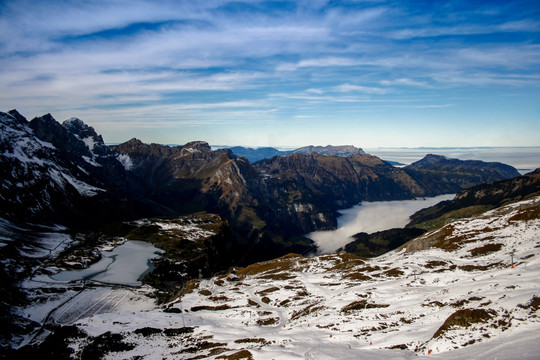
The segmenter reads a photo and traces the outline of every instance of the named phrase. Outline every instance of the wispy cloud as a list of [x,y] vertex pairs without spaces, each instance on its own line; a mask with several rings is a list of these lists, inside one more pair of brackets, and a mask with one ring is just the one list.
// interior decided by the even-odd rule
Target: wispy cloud
[[[51,111],[84,117],[104,125],[104,133],[116,120],[125,124],[135,118],[139,127],[164,125],[176,118],[179,124],[236,124],[242,121],[279,121],[280,117],[299,120],[314,113],[343,114],[344,129],[354,121],[354,110],[366,113],[375,108],[373,116],[380,116],[384,107],[400,106],[403,99],[411,99],[410,109],[459,108],[459,102],[450,96],[475,93],[482,104],[482,94],[504,94],[513,89],[529,93],[527,99],[531,104],[538,101],[540,57],[540,9],[526,1],[483,5],[440,1],[429,5],[382,1],[362,2],[298,1],[282,2],[214,0],[204,1],[163,1],[157,6],[151,1],[56,1],[7,0],[0,3],[0,106],[5,109],[17,107],[34,115]],[[300,105],[308,109],[301,115],[290,112]],[[159,118],[161,122],[152,122],[151,117]]]
[[334,87],[335,90],[341,92],[361,92],[371,94],[384,94],[388,91],[382,88],[366,86],[349,84],[350,83],[345,83]]

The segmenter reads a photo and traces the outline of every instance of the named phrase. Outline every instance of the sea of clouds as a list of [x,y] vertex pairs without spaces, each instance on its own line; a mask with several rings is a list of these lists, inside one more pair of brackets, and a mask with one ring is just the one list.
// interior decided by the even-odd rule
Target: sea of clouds
[[329,253],[334,252],[348,243],[352,241],[352,236],[361,232],[371,233],[392,228],[402,228],[410,221],[409,217],[419,210],[436,204],[442,201],[451,199],[456,195],[451,194],[428,198],[422,198],[414,200],[392,201],[364,202],[351,208],[340,211],[341,215],[338,219],[338,229],[331,231],[318,231],[306,235],[315,242],[319,249],[319,253]]

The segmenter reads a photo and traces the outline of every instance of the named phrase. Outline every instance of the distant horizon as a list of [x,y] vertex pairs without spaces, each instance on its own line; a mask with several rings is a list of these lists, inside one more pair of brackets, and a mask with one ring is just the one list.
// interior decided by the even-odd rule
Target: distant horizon
[[52,0],[48,1],[8,0],[0,1],[0,109],[15,109],[28,118],[50,113],[60,121],[75,116],[92,126],[110,143],[120,143],[134,137],[146,142],[168,144],[203,139],[209,143],[272,147],[300,144],[343,143],[365,148],[385,147],[416,148],[540,146],[540,7],[537,0],[435,1],[380,0],[376,1],[330,0],[297,1],[247,0],[181,1],[97,1]]

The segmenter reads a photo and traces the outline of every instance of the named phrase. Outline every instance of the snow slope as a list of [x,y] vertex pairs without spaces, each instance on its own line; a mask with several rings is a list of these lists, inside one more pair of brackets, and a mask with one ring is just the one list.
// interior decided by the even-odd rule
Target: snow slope
[[[540,322],[537,311],[540,306],[540,197],[490,211],[477,218],[460,220],[414,240],[402,248],[374,259],[361,259],[344,253],[305,258],[293,255],[238,270],[239,281],[228,281],[226,275],[188,284],[186,294],[165,308],[147,311],[102,313],[76,321],[76,325],[91,337],[97,337],[109,331],[121,335],[130,346],[123,351],[106,353],[104,358],[121,359],[136,357],[150,359],[174,358],[253,359],[409,359],[423,356],[442,359],[494,359],[499,358],[536,359],[540,350]],[[73,349],[80,349],[81,339],[72,342]]]

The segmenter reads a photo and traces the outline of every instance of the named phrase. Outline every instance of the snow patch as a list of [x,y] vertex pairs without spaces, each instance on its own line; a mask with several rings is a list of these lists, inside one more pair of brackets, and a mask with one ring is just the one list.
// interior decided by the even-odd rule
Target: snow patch
[[124,167],[125,169],[129,171],[129,170],[133,169],[134,165],[132,160],[128,154],[118,154],[116,158]]

